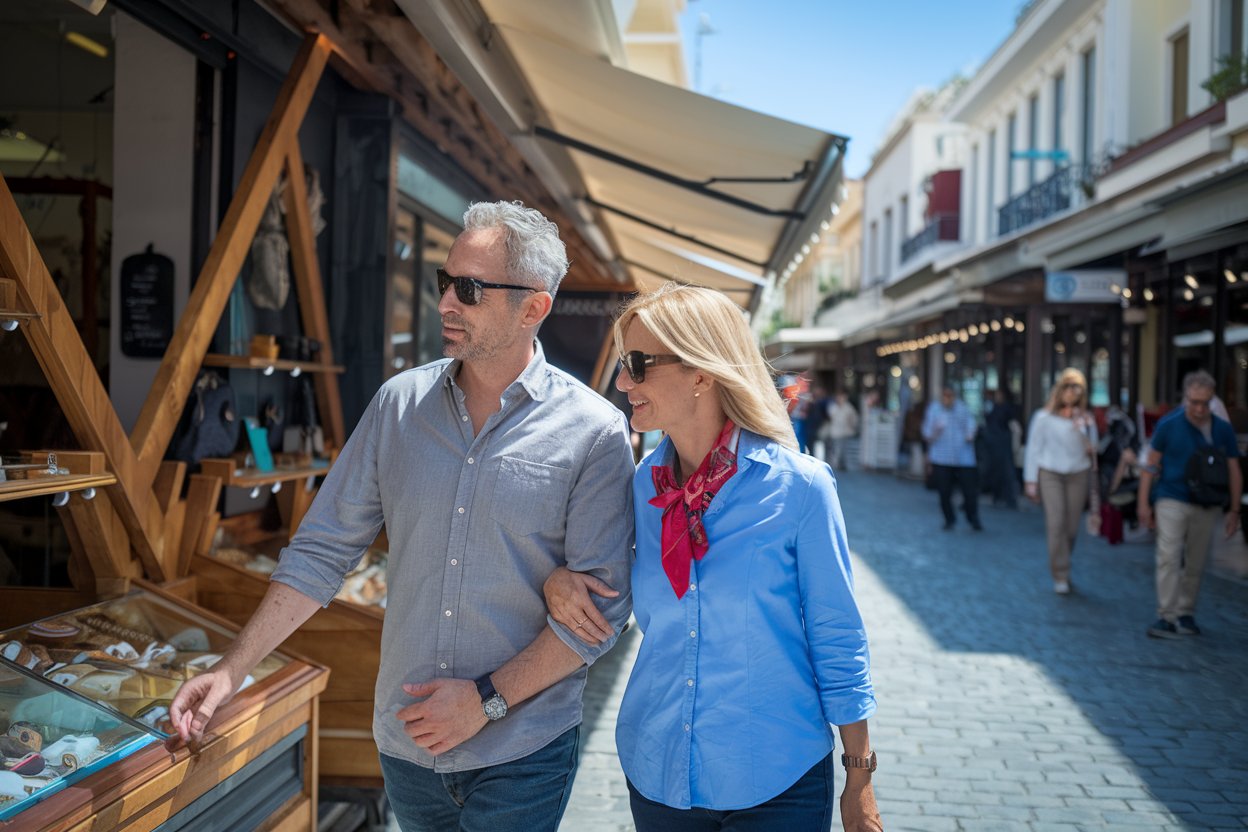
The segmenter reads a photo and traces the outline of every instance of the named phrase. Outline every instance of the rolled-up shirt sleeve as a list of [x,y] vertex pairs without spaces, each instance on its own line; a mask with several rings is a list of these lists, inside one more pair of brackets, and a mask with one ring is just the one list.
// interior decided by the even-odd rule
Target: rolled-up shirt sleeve
[[369,545],[374,541],[384,522],[377,466],[379,409],[384,387],[373,399],[324,481],[317,495],[290,542],[281,552],[278,566],[270,579],[288,585],[326,607],[341,589],[344,578],[358,563]]
[[796,552],[800,597],[809,648],[825,718],[831,725],[846,725],[866,719],[874,713],[876,704],[870,673],[870,658],[865,628],[854,596],[852,568],[844,521],[832,473],[826,466],[818,470],[806,485],[796,542]]
[[618,418],[600,434],[589,455],[569,498],[565,538],[566,565],[570,570],[592,574],[620,593],[613,599],[591,594],[591,598],[613,628],[613,635],[601,644],[588,646],[571,631],[548,615],[547,620],[558,637],[589,665],[614,645],[631,612],[631,571],[634,534],[634,519],[632,503],[632,479],[635,472],[626,421],[621,413]]

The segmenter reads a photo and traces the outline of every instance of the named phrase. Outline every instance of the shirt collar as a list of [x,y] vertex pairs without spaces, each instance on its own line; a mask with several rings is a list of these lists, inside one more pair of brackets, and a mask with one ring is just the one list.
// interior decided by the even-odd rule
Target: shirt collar
[[[770,466],[775,464],[778,447],[773,441],[742,428],[738,445],[738,460],[749,460],[763,463]],[[675,458],[675,448],[669,436],[665,436],[650,457],[652,466],[672,466]]]
[[[549,379],[548,366],[540,340],[534,338],[534,356],[513,383],[507,386],[510,391],[518,382],[534,401],[544,401],[549,391]],[[461,359],[454,359],[447,364],[443,373],[442,382],[448,389],[453,389],[457,386],[454,381],[463,363]]]

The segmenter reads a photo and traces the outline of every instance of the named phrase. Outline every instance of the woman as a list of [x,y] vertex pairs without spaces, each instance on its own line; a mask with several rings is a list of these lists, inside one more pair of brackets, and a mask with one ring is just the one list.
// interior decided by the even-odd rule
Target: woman
[[985,436],[989,452],[989,483],[994,505],[1002,505],[1013,510],[1018,507],[1016,473],[1012,443],[1014,426],[1010,423],[1016,423],[1020,418],[1009,391],[1003,387],[993,392],[992,406],[985,418]]
[[1024,467],[1025,495],[1034,502],[1042,503],[1045,515],[1050,565],[1055,592],[1063,596],[1071,592],[1071,554],[1085,506],[1091,497],[1094,509],[1088,523],[1094,527],[1099,525],[1099,492],[1091,487],[1098,440],[1095,420],[1087,410],[1086,379],[1080,371],[1070,368],[1062,372],[1050,395],[1047,405],[1036,412],[1030,423]]
[[[870,778],[875,764],[866,720],[875,710],[864,627],[853,594],[849,553],[834,479],[828,466],[798,452],[791,425],[740,310],[716,291],[673,284],[629,303],[616,322],[614,335],[623,368],[615,384],[631,403],[633,430],[663,429],[668,436],[639,466],[634,481],[637,538],[632,587],[635,615],[644,635],[617,721],[617,743],[637,830],[829,830],[833,811],[834,725],[838,726],[847,776],[840,807],[846,830],[880,830],[880,822]],[[551,615],[591,644],[610,631],[586,590],[611,595],[610,588],[588,575],[557,570],[546,584]]]

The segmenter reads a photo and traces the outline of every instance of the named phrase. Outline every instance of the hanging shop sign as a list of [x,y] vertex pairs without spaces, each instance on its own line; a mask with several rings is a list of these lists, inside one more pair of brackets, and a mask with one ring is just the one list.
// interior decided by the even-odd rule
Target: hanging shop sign
[[1105,269],[1103,270],[1075,270],[1056,272],[1047,272],[1045,276],[1045,301],[1052,303],[1116,303],[1120,301],[1123,288],[1127,283],[1126,271],[1121,270]]
[[121,308],[120,345],[124,356],[144,358],[162,358],[172,337],[174,326],[174,263],[168,256],[153,252],[153,247],[150,243],[144,252],[126,257],[122,262],[120,270],[120,298]]

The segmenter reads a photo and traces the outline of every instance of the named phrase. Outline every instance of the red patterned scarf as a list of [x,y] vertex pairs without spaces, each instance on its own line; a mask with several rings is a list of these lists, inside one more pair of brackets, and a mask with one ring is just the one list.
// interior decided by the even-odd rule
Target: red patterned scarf
[[662,509],[661,562],[678,599],[682,598],[688,588],[692,559],[702,560],[709,546],[702,519],[714,496],[737,469],[737,447],[739,432],[732,420],[728,418],[716,442],[699,467],[687,480],[682,488],[677,483],[672,466],[654,466],[651,471],[657,495],[648,503]]

